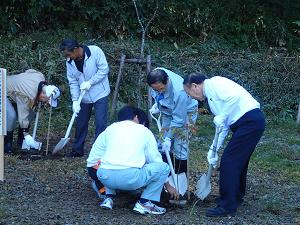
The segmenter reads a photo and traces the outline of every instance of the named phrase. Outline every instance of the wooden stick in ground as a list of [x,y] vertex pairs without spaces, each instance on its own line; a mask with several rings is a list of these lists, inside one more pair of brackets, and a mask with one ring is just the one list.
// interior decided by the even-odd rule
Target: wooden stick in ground
[[[151,55],[147,55],[146,62],[147,60],[146,69],[146,76],[150,73],[151,69],[151,63],[152,63],[151,59]],[[151,89],[152,88],[148,87],[148,109],[150,109],[152,106],[152,99],[151,92],[150,94]],[[149,110],[147,110],[148,112],[148,117],[150,122],[152,122],[152,118],[150,114]]]
[[0,181],[4,181],[4,136],[2,135],[0,135]]
[[46,157],[48,155],[49,143],[50,131],[51,121],[52,111],[52,107],[50,106],[49,118],[48,123],[47,139],[46,150]]
[[186,132],[186,141],[188,146],[187,163],[187,188],[188,186],[187,191],[187,197],[189,201],[190,199],[190,167],[189,163],[190,165],[189,160],[189,126],[187,123]]
[[297,124],[300,124],[300,103],[299,101],[298,111],[297,120]]
[[120,61],[120,65],[117,79],[114,92],[112,104],[111,114],[111,118],[113,118],[116,110],[117,99],[118,95],[119,88],[122,74],[122,72],[124,65],[126,56],[127,55],[123,54],[122,53]]

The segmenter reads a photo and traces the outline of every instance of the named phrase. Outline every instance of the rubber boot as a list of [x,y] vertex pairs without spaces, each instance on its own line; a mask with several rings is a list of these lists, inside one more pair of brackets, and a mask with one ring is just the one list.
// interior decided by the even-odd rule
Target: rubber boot
[[13,131],[7,131],[7,134],[4,139],[4,152],[7,154],[12,154],[13,152]]
[[24,138],[24,132],[28,132],[27,133],[29,132],[29,128],[21,128],[19,125],[18,132],[18,136],[17,143],[20,148],[22,147],[22,145]]

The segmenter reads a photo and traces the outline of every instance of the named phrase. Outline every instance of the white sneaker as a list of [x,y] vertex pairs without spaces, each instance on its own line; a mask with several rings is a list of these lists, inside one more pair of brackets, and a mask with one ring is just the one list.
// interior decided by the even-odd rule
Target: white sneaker
[[110,198],[108,197],[104,199],[104,200],[100,205],[101,208],[111,210],[113,207],[113,200]]
[[100,191],[100,189],[99,191],[95,181],[93,180],[91,184],[92,188],[96,193],[98,198],[102,200],[103,200],[107,197],[106,196],[105,194],[101,194]]
[[150,201],[147,201],[147,202],[143,204],[139,201],[137,201],[133,209],[133,211],[141,214],[149,214],[160,215],[165,213],[166,211],[166,209],[162,207],[160,207],[156,205]]

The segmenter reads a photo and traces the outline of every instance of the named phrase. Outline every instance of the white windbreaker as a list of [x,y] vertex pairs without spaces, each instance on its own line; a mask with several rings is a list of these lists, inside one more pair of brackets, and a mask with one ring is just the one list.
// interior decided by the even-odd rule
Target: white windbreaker
[[147,163],[158,162],[162,162],[162,157],[158,150],[156,141],[154,136],[150,130],[142,125],[129,120],[118,122],[112,124],[103,131],[98,137],[93,145],[87,160],[87,167],[94,167],[101,159],[101,163],[100,167],[104,169],[125,169],[134,167],[135,168],[142,168]]
[[238,84],[224,77],[216,76],[209,79],[204,80],[204,94],[208,101],[210,109],[215,116],[220,115],[225,119],[225,125],[219,137],[218,142],[217,149],[219,149],[228,133],[230,126],[243,116],[246,113],[256,108],[260,108],[260,104],[254,99],[248,91]]

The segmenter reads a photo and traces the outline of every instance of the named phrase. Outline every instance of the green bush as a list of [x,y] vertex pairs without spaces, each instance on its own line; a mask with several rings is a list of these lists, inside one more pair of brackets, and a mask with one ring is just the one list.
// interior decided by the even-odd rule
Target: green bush
[[[281,1],[277,0],[259,1],[254,1],[246,0],[242,1],[234,0],[215,1],[205,0],[201,1],[197,0],[178,1],[176,0],[170,0],[166,1],[159,1],[159,9],[158,16],[154,21],[149,34],[162,39],[166,37],[185,38],[188,36],[199,37],[204,40],[207,36],[218,35],[239,46],[256,47],[260,48],[264,44],[275,46],[285,46],[291,49],[300,43],[299,39],[300,33],[296,31],[296,24],[293,23],[299,20],[300,5],[300,1],[295,0]],[[0,23],[1,32],[19,33],[37,30],[42,30],[62,28],[68,27],[79,32],[85,32],[89,33],[92,31],[103,37],[129,35],[136,36],[140,30],[136,17],[135,10],[132,1],[128,0],[123,1],[109,0],[111,1],[79,0],[72,1],[52,0],[2,0],[1,8]],[[137,1],[143,21],[147,21],[151,16],[155,7],[155,1],[142,0]]]
[[[184,42],[178,42],[175,47],[173,42],[165,41],[150,41],[146,47],[146,54],[151,54],[156,61],[155,66],[162,66],[168,68],[181,75],[185,75],[191,72],[203,70],[212,75],[219,75],[226,76],[234,80],[246,88],[260,101],[265,112],[269,115],[285,118],[295,118],[299,102],[300,84],[300,64],[295,56],[282,54],[279,49],[275,49],[271,55],[266,57],[266,50],[254,53],[249,50],[238,49],[229,45],[226,41],[214,37],[202,43],[194,39],[189,39]],[[139,54],[140,40],[127,37],[122,40],[118,39],[106,41],[96,36],[69,30],[57,30],[59,31],[36,32],[29,35],[14,37],[0,36],[0,64],[8,70],[9,74],[20,72],[27,68],[35,68],[43,72],[48,80],[59,85],[63,91],[61,111],[64,115],[66,107],[70,107],[70,97],[65,70],[65,60],[58,49],[60,41],[67,36],[76,38],[81,42],[87,44],[98,44],[106,54],[110,67],[110,73],[109,77],[112,89],[114,89],[119,67],[118,60],[122,51],[129,58],[136,58]],[[137,90],[139,71],[138,65],[126,64],[123,73],[119,95],[119,100],[125,103],[137,104]],[[146,109],[147,93],[147,86],[145,80],[145,67],[143,67],[142,105]],[[40,42],[37,49],[32,51],[32,41]]]

